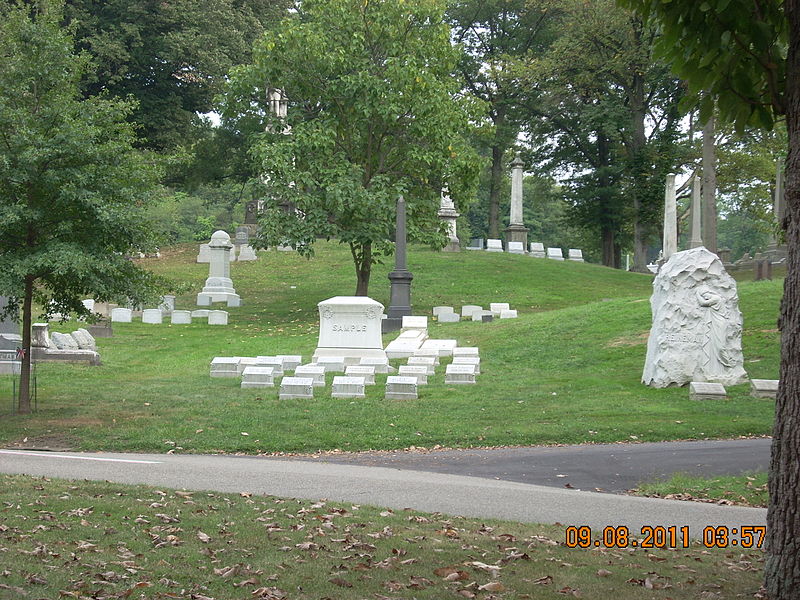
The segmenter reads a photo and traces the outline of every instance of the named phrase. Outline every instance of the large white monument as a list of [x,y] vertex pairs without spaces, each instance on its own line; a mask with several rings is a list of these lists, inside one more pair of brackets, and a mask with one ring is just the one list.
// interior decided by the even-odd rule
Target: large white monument
[[241,305],[240,297],[235,291],[230,275],[230,253],[233,245],[228,234],[221,230],[214,233],[209,244],[209,276],[202,291],[197,296],[197,306],[209,306],[213,303],[220,302],[226,302],[228,307],[236,307]]
[[381,330],[384,306],[380,303],[370,298],[362,296],[337,296],[318,303],[320,319],[320,328],[318,346],[313,356],[314,362],[323,357],[344,357],[346,365],[359,364],[362,358],[380,358],[386,360],[386,354],[383,348]]
[[746,381],[741,345],[742,317],[739,309],[736,282],[725,270],[719,258],[704,247],[698,247],[673,254],[661,268],[654,280],[651,299],[652,321],[642,382],[651,387],[681,386],[690,382],[711,382],[725,385],[735,385]]

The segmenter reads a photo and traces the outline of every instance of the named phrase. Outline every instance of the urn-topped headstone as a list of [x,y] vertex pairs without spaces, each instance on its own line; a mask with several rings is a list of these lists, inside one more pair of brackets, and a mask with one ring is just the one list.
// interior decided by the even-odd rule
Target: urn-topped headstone
[[210,259],[209,266],[209,276],[201,293],[197,295],[197,306],[208,306],[216,302],[226,302],[229,307],[240,306],[240,297],[235,291],[230,275],[230,253],[233,245],[228,234],[221,230],[214,233],[209,244]]
[[673,254],[661,268],[653,283],[653,293],[651,299],[652,321],[642,382],[652,387],[680,386],[690,382],[710,382],[734,386],[747,380],[741,348],[742,316],[739,309],[736,282],[725,270],[719,258],[704,247],[699,247]]
[[320,319],[320,328],[318,346],[313,356],[314,363],[323,357],[344,357],[346,365],[359,364],[362,357],[387,358],[382,344],[381,327],[384,305],[366,296],[337,296],[318,303]]

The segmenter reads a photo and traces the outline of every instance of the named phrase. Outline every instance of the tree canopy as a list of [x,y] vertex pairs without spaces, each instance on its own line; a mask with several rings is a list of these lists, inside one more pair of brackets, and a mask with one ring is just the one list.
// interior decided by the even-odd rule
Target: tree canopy
[[[469,200],[477,171],[475,155],[464,139],[475,104],[459,94],[460,86],[452,75],[457,56],[443,20],[444,3],[438,0],[414,0],[401,3],[377,0],[308,0],[293,15],[256,45],[253,64],[234,70],[225,116],[240,121],[261,120],[265,132],[251,139],[251,151],[263,168],[266,206],[262,219],[262,245],[290,243],[302,253],[311,254],[316,237],[334,237],[351,248],[357,276],[356,294],[367,294],[371,264],[392,252],[396,197],[403,193],[409,210],[409,237],[442,247],[445,241],[443,225],[436,218],[441,189],[446,185],[457,204]],[[267,95],[286,97],[286,118],[268,112]]]
[[72,37],[60,27],[62,5],[55,1],[43,1],[34,10],[21,5],[0,8],[0,159],[0,293],[11,296],[8,313],[12,314],[22,303],[24,356],[19,409],[27,411],[27,378],[30,368],[30,330],[34,302],[54,312],[88,314],[79,300],[88,296],[104,301],[128,298],[137,303],[152,293],[156,277],[136,266],[126,255],[147,248],[152,242],[143,214],[155,179],[154,169],[134,147],[134,128],[124,119],[134,108],[129,102],[101,97],[81,98],[79,83],[88,63],[85,56],[74,55]]

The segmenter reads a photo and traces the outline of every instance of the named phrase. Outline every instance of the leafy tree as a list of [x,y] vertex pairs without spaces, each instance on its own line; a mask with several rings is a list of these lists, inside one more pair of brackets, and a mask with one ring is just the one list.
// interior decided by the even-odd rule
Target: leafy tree
[[781,333],[781,363],[769,480],[770,501],[767,519],[767,556],[764,579],[770,600],[790,600],[800,596],[800,482],[797,476],[800,453],[797,424],[800,417],[800,2],[765,0],[619,0],[646,14],[652,14],[659,20],[663,33],[659,44],[661,52],[670,62],[678,75],[688,81],[691,93],[698,97],[705,89],[709,93],[701,99],[701,120],[708,118],[715,103],[722,119],[734,122],[741,131],[749,124],[770,129],[783,114],[787,115],[788,155],[786,166],[786,214],[783,222],[789,251],[779,326]]
[[91,53],[97,68],[84,74],[83,87],[86,97],[106,92],[120,98],[133,97],[139,102],[130,114],[130,120],[139,124],[139,143],[156,150],[170,149],[182,145],[193,128],[200,125],[197,114],[212,111],[214,96],[221,91],[225,75],[231,66],[249,61],[253,41],[263,32],[265,27],[279,19],[290,5],[290,0],[174,0],[167,2],[156,0],[113,0],[106,2],[91,0],[67,0],[64,21],[76,23],[76,46]]
[[[311,255],[316,237],[335,237],[350,246],[357,277],[356,295],[367,295],[372,263],[391,252],[396,200],[401,193],[406,196],[410,238],[438,245],[444,245],[443,227],[436,217],[442,185],[448,185],[453,199],[463,207],[470,197],[478,168],[473,152],[463,139],[472,107],[469,99],[457,96],[458,82],[452,75],[457,55],[449,40],[449,29],[443,22],[444,4],[439,0],[388,1],[374,0],[309,0],[299,5],[296,13],[258,43],[254,53],[254,64],[235,70],[225,115],[243,120],[262,118],[267,131],[254,140],[251,151],[263,165],[268,202],[262,218],[262,244],[292,243],[303,254]],[[271,116],[265,108],[268,91],[282,89],[288,102],[287,119]]]
[[146,249],[150,240],[143,213],[154,178],[153,169],[132,146],[136,138],[131,126],[124,120],[133,107],[123,101],[94,97],[81,101],[79,83],[87,65],[85,57],[73,54],[72,38],[60,28],[62,3],[42,0],[34,10],[22,4],[4,5],[0,10],[0,162],[0,291],[12,297],[7,313],[15,315],[21,301],[24,356],[22,360],[19,411],[30,412],[29,394],[31,327],[34,301],[51,312],[88,314],[80,301],[89,294],[101,301],[129,298],[136,303],[145,300],[157,280],[125,257],[126,253]]
[[658,232],[665,174],[674,168],[673,147],[679,120],[677,105],[682,89],[666,66],[653,57],[654,26],[635,14],[617,7],[612,0],[575,1],[561,3],[566,14],[562,34],[547,54],[527,66],[526,78],[542,87],[542,93],[529,108],[536,117],[529,125],[538,155],[547,160],[551,168],[575,174],[566,185],[576,221],[585,227],[599,230],[604,265],[620,267],[621,245],[633,235],[634,269],[645,271],[648,243]]
[[447,14],[453,29],[453,40],[465,50],[458,65],[468,92],[484,101],[488,107],[488,118],[491,126],[483,129],[478,145],[487,147],[491,158],[488,197],[488,235],[492,238],[499,238],[501,195],[508,170],[504,162],[508,151],[514,144],[529,114],[525,109],[525,102],[537,94],[536,84],[523,84],[515,74],[514,64],[525,61],[542,53],[556,39],[556,26],[561,16],[560,2],[555,0],[457,0],[451,4]]

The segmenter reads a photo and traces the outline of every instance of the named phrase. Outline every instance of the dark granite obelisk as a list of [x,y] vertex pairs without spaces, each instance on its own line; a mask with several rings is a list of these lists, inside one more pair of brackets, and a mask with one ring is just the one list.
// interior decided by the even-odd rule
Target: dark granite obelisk
[[411,283],[414,275],[406,269],[406,217],[405,202],[402,195],[398,198],[397,205],[396,230],[395,269],[387,275],[391,283],[390,294],[390,302],[387,312],[387,318],[383,320],[382,327],[383,332],[395,331],[401,328],[403,316],[408,316],[412,314],[411,301]]

